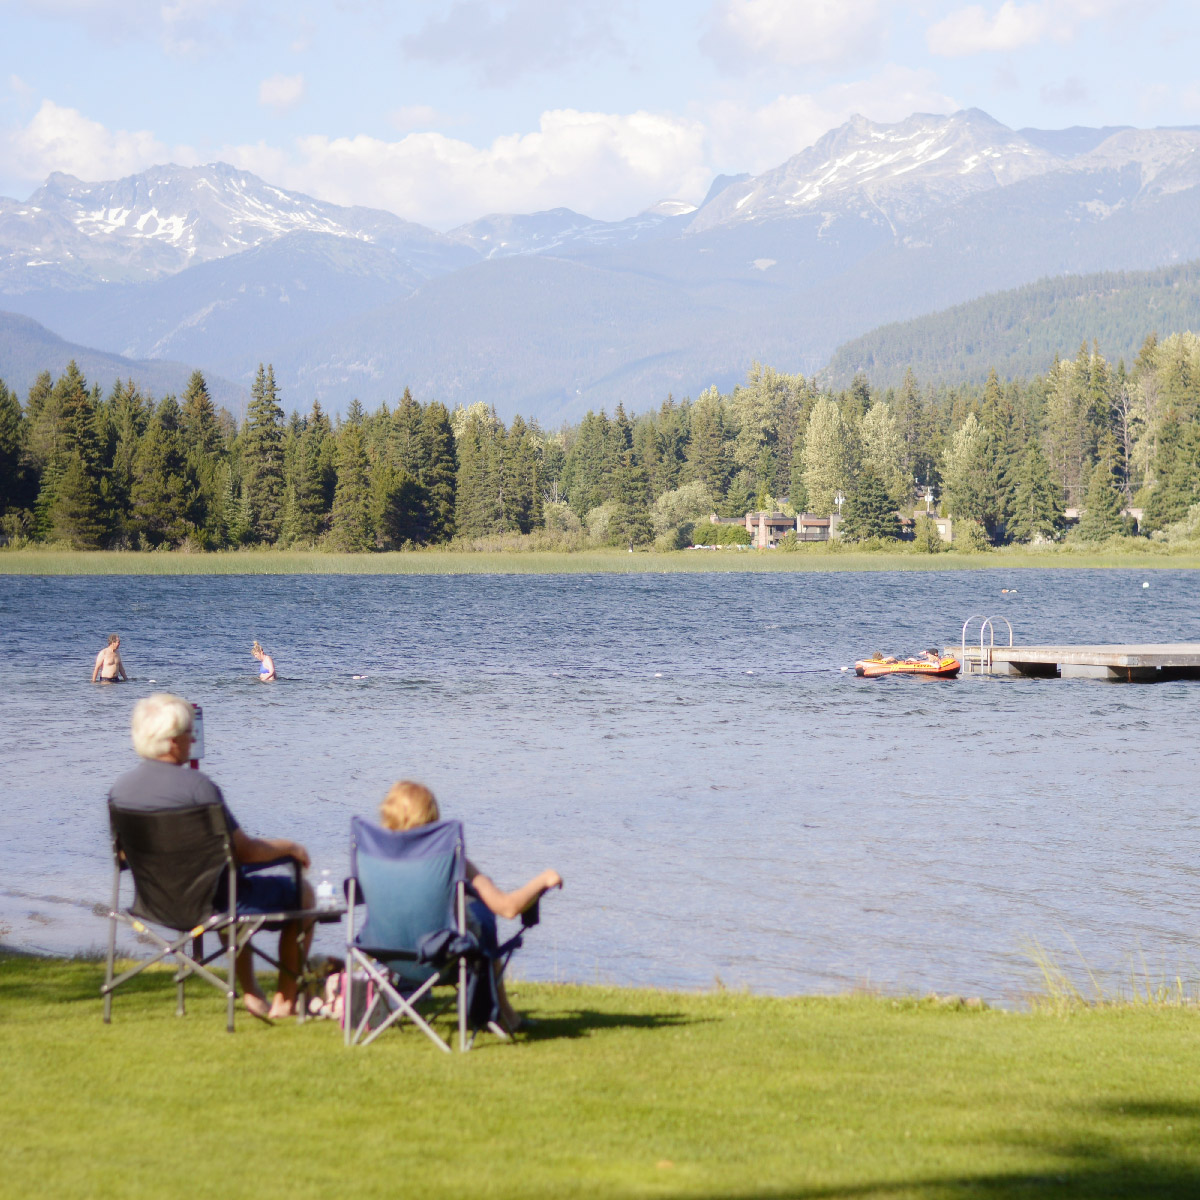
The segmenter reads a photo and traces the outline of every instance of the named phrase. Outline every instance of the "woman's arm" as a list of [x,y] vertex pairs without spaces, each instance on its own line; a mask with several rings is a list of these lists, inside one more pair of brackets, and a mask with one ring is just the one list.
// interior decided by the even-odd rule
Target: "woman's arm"
[[509,919],[515,918],[524,912],[546,891],[563,887],[562,877],[552,869],[547,869],[514,891],[504,892],[489,878],[468,861],[467,866],[467,876],[475,892],[488,908],[497,915]]

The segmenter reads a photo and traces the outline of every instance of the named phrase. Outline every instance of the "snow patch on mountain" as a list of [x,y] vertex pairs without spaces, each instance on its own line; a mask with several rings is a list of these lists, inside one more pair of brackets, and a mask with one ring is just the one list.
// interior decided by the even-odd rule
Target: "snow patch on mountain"
[[913,220],[975,192],[1009,184],[1061,165],[1061,159],[975,109],[946,116],[918,114],[894,125],[875,124],[858,115],[787,162],[737,188],[726,188],[700,209],[688,232],[702,232],[730,222],[778,219],[799,212],[861,212],[864,197],[879,220],[895,225]]

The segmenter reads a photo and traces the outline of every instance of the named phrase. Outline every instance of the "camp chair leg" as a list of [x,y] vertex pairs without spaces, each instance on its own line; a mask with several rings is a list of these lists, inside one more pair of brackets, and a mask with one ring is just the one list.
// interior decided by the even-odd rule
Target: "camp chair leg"
[[[355,962],[362,966],[378,987],[375,1003],[380,1003],[385,994],[396,1007],[380,1025],[363,1038],[371,1009],[366,1010],[354,1034],[353,1041],[364,1046],[369,1044],[389,1027],[407,1018],[423,1032],[437,1046],[445,1052],[451,1053],[451,1047],[414,1008],[440,979],[441,975],[434,975],[407,997],[403,996],[391,983],[387,975],[370,959],[356,949],[352,951]],[[351,968],[352,964],[348,960],[347,967]]]
[[104,994],[104,1023],[111,1024],[112,994],[111,987],[114,975],[117,925],[117,912],[119,905],[120,872],[118,867],[114,873],[113,901],[109,918],[109,927]]
[[466,1005],[468,970],[467,962],[465,957],[459,957],[457,996],[457,1005],[459,1046],[460,1052],[465,1052],[468,1048],[466,1037],[467,1029],[467,1014]]
[[236,978],[236,963],[238,951],[237,926],[231,925],[225,930],[226,940],[227,979],[226,993],[227,1015],[227,1032],[232,1034],[235,1030],[235,1008],[237,991]]
[[344,976],[342,1021],[344,1032],[344,1044],[348,1049],[351,1045],[351,1014],[353,1010],[353,956],[354,928],[357,882],[352,876],[348,881],[347,900],[346,952],[344,958]]
[[[466,1000],[468,971],[466,957],[460,956],[459,961],[457,999],[459,1045],[460,1053],[465,1053],[468,1048],[466,1038],[467,1017]],[[458,928],[460,935],[466,932],[465,897],[465,884],[460,880],[456,888],[456,901]]]

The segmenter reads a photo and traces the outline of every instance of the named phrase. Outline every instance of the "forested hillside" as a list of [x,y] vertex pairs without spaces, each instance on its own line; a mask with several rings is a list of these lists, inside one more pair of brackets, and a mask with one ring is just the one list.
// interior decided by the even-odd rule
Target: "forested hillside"
[[1186,331],[1161,340],[1151,334],[1126,370],[1087,345],[1029,379],[921,386],[910,369],[896,388],[874,389],[861,374],[841,391],[758,366],[731,392],[708,391],[640,414],[590,412],[578,424],[548,431],[517,416],[507,425],[482,402],[450,411],[438,401],[422,403],[405,389],[396,405],[367,413],[356,401],[344,418],[331,421],[318,404],[288,417],[271,368],[260,366],[243,424],[213,404],[204,376],[195,371],[183,396],[155,400],[129,380],[102,394],[72,362],[56,380],[45,371],[23,399],[0,382],[0,528],[11,543],[38,541],[82,548],[283,545],[362,551],[505,537],[535,548],[609,544],[683,546],[710,511],[732,516],[782,505],[828,515],[843,497],[848,537],[861,539],[898,533],[894,515],[931,490],[968,545],[1054,540],[1064,534],[1066,507],[1084,510],[1074,537],[1097,540],[1131,531],[1125,507],[1144,507],[1143,532],[1165,530],[1200,513],[1200,386],[1200,338]]
[[993,368],[1004,379],[1027,377],[1047,371],[1057,355],[1085,340],[1098,340],[1112,361],[1133,360],[1150,326],[1162,336],[1200,326],[1200,260],[1153,270],[1059,276],[998,293],[911,320],[885,325],[839,347],[822,376],[836,386],[845,386],[860,371],[877,387],[897,386],[909,368],[930,381],[982,383]]

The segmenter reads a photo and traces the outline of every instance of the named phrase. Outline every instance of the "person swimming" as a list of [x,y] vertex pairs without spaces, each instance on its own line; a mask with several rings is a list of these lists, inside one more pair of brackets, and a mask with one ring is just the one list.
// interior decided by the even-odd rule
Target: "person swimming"
[[127,681],[128,677],[119,653],[120,639],[118,634],[109,634],[108,643],[96,656],[91,682],[100,682],[111,683]]
[[260,663],[259,676],[260,681],[265,682],[276,680],[276,672],[273,660],[265,651],[256,639],[252,647],[252,654]]

